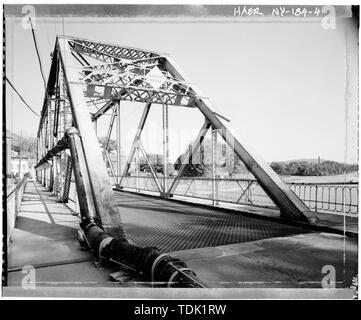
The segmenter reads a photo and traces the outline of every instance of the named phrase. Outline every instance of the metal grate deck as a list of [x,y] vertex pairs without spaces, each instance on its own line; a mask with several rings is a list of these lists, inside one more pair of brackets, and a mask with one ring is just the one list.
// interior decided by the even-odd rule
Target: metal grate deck
[[167,252],[206,247],[211,247],[236,243],[246,242],[282,236],[286,236],[308,232],[301,228],[255,218],[236,213],[223,212],[220,210],[204,208],[162,199],[158,199],[140,195],[121,192],[115,192],[117,203],[128,237],[140,246],[156,246],[163,252]]

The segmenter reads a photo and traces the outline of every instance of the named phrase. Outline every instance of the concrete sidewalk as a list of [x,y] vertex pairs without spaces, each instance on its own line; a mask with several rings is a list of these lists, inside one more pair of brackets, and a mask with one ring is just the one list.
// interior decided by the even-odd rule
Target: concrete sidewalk
[[56,287],[73,286],[119,286],[117,282],[110,281],[109,275],[113,270],[101,268],[95,268],[91,252],[81,250],[77,237],[77,229],[79,229],[79,217],[64,204],[59,202],[55,196],[50,193],[43,187],[33,182],[28,182],[25,191],[12,235],[8,251],[8,286],[21,286],[21,282],[26,274],[21,272],[24,266],[33,266],[36,270],[36,286],[52,286]]

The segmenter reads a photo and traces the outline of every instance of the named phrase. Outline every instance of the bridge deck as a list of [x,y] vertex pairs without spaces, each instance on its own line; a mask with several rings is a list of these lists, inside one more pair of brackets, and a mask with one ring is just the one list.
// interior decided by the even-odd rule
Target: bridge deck
[[121,192],[116,192],[117,204],[127,232],[130,238],[136,243],[142,246],[156,246],[163,252],[175,251],[207,247],[212,247],[230,244],[247,242],[270,238],[294,235],[309,232],[302,228],[248,216],[241,213],[235,213],[225,212],[218,209],[199,207],[189,204],[184,204],[170,200],[158,199],[141,195]]
[[[176,251],[171,254],[182,258],[197,275],[211,287],[321,287],[322,271],[323,265],[331,265],[335,267],[339,287],[349,287],[353,276],[357,274],[357,239],[331,234],[306,231],[300,228],[239,214],[235,214],[126,193],[116,193],[117,201],[129,237],[140,245],[157,245],[162,251]],[[67,206],[61,203],[41,185],[29,182],[26,188],[8,252],[8,286],[3,294],[12,296],[34,294],[20,288],[25,274],[21,272],[23,266],[32,265],[36,270],[36,283],[39,294],[43,294],[40,288],[89,287],[97,287],[105,291],[94,290],[91,295],[100,296],[109,289],[118,288],[120,284],[110,279],[109,274],[118,270],[113,266],[104,265],[99,269],[93,265],[91,252],[81,250],[76,237],[79,219]],[[139,287],[150,286],[134,279],[121,285],[128,287]],[[147,291],[140,291],[136,296],[141,296]],[[117,297],[121,291],[111,292]],[[49,290],[47,294],[59,292]],[[136,294],[131,290],[130,295]]]

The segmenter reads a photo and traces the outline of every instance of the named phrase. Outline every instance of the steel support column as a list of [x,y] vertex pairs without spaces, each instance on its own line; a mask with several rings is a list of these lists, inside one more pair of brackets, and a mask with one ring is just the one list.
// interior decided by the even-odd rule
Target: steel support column
[[72,173],[72,163],[71,158],[70,156],[66,156],[64,157],[65,165],[65,171],[64,184],[63,188],[62,195],[61,199],[63,203],[67,203],[69,199],[69,194],[71,181]]
[[218,150],[217,130],[216,130],[212,128],[212,179],[212,205],[218,205],[218,188],[217,177],[218,179],[217,170]]
[[163,190],[167,190],[168,188],[168,180],[167,182],[168,176],[168,167],[169,149],[169,145],[168,124],[168,105],[164,104],[162,106],[162,110],[163,130],[163,181]]
[[96,119],[93,123],[94,125],[94,129],[96,136],[98,133],[98,124]]
[[117,112],[116,132],[117,150],[117,176],[116,181],[118,182],[120,181],[121,169],[121,118],[120,113],[121,115],[120,108],[120,101],[118,100],[116,104]]
[[108,150],[110,142],[111,135],[113,128],[114,122],[116,118],[117,111],[118,110],[114,109],[112,114],[111,117],[106,138],[106,144],[105,149]]
[[111,159],[107,150],[104,150],[104,153],[106,162],[108,162],[110,170],[111,170],[111,172],[115,186],[117,183],[116,176],[115,172]]
[[139,193],[140,189],[140,176],[139,178],[140,172],[140,156],[139,152],[140,150],[139,145],[137,142],[135,158],[135,162],[136,180],[136,189]]

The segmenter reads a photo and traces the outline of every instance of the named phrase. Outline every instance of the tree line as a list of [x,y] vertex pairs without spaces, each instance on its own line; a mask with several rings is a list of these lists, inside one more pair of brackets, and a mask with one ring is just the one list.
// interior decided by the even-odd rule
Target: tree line
[[309,176],[328,176],[335,175],[357,171],[359,166],[356,164],[349,164],[341,163],[333,161],[326,160],[319,163],[315,163],[307,161],[292,161],[287,163],[283,162],[272,162],[271,167],[277,174],[282,175]]

